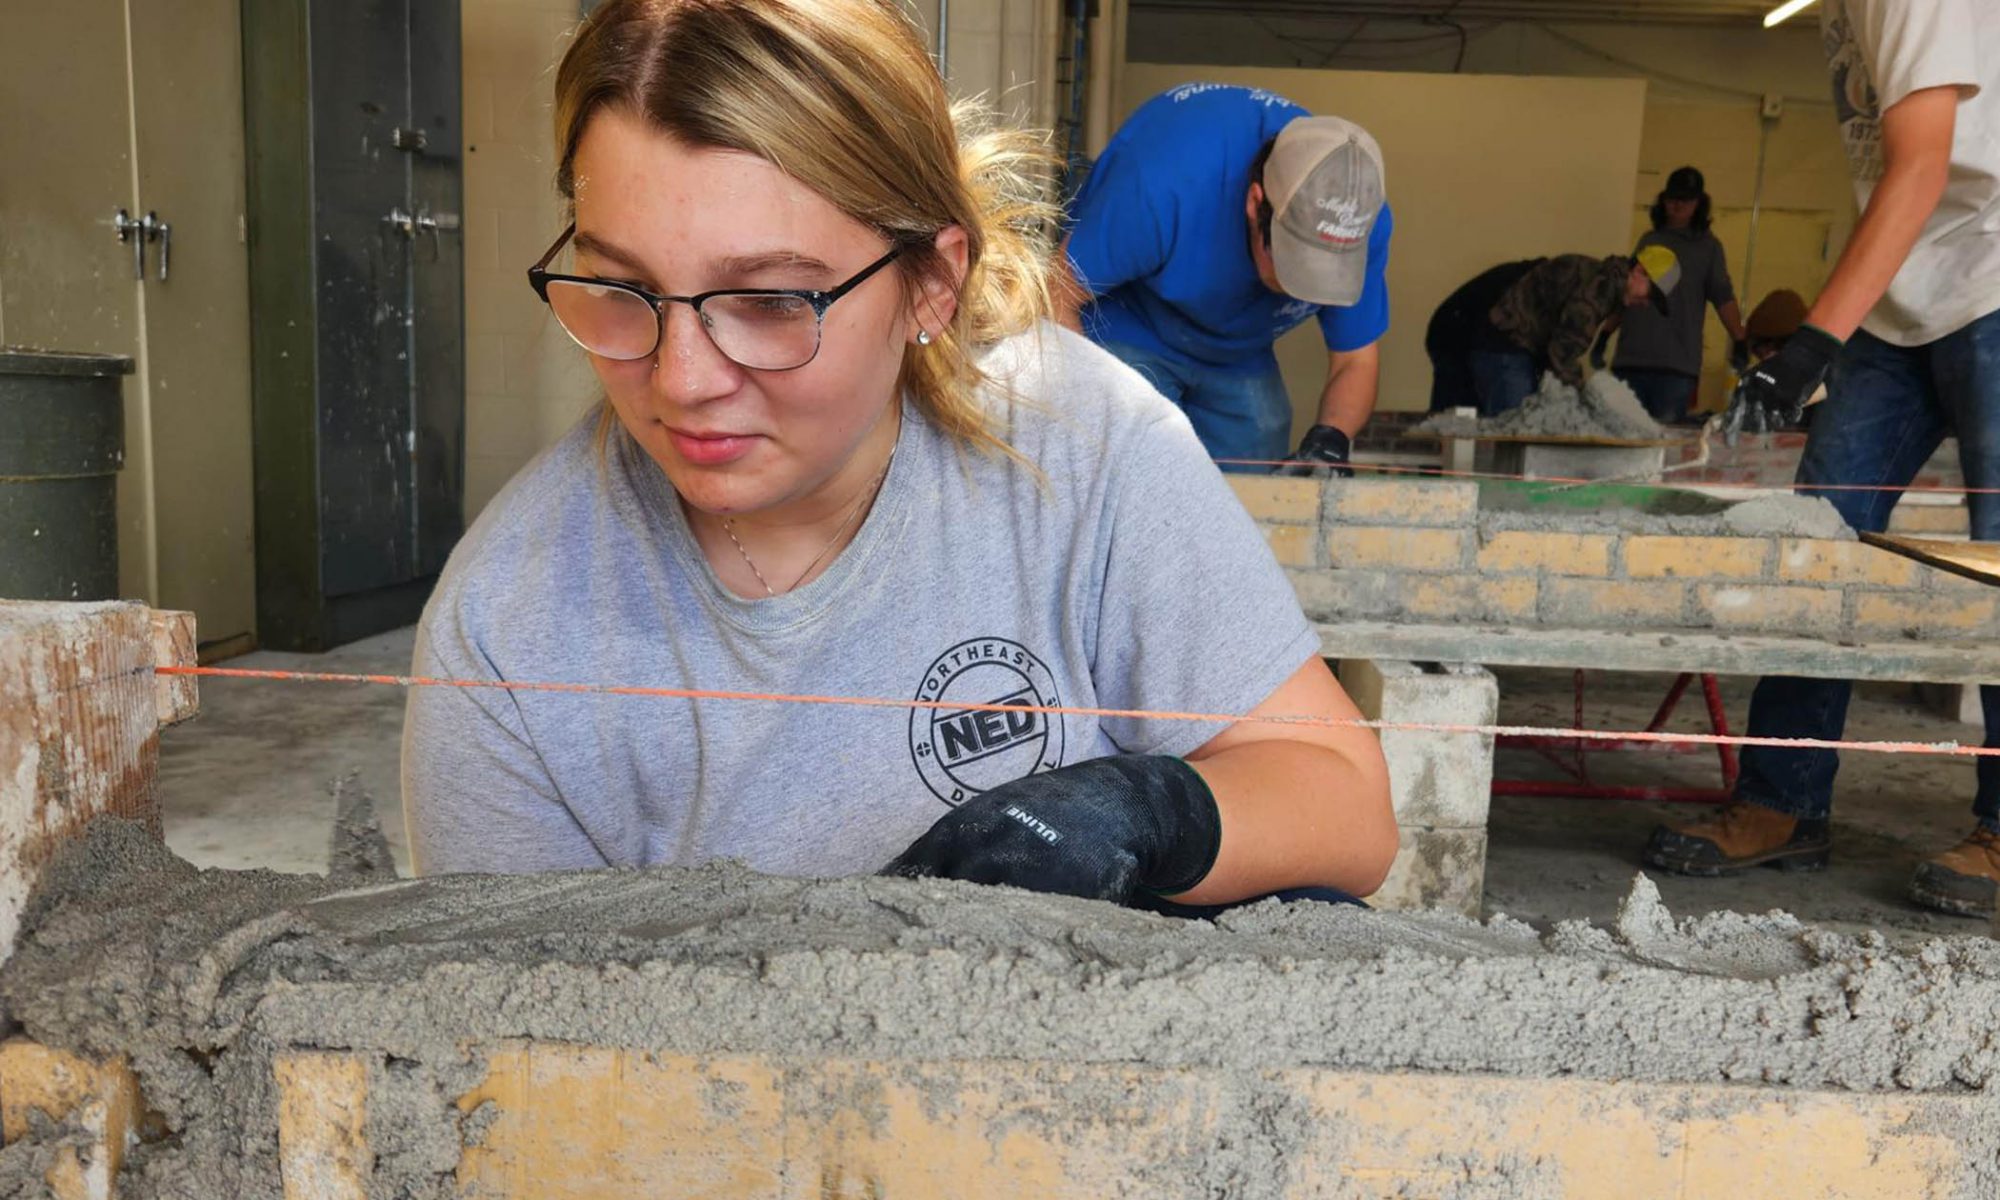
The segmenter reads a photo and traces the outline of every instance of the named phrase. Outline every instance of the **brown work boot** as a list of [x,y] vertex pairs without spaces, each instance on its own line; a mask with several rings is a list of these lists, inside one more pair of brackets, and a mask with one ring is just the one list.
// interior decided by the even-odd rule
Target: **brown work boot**
[[1720,876],[1763,864],[1784,870],[1808,871],[1823,869],[1830,859],[1830,837],[1826,819],[1805,820],[1745,801],[1733,801],[1707,817],[1681,825],[1656,827],[1642,855],[1646,863],[1680,875]]
[[1920,905],[1958,915],[1991,918],[1996,910],[1996,892],[2000,892],[2000,834],[1981,826],[1957,846],[1919,865],[1911,884],[1911,898]]

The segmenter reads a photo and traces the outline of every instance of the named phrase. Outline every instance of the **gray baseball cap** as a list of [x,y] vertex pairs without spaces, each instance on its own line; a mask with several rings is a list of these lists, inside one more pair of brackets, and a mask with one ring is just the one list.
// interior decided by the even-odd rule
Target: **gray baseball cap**
[[1382,156],[1374,138],[1356,124],[1333,116],[1297,117],[1281,130],[1265,166],[1263,186],[1274,213],[1270,246],[1280,287],[1289,296],[1322,305],[1353,305],[1359,300],[1365,283],[1369,238],[1386,197]]

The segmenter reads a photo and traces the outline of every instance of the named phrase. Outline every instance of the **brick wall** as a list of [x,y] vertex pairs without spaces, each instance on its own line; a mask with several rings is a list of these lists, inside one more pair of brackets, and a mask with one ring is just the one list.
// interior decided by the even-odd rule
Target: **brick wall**
[[1230,481],[1290,575],[1308,615],[1316,619],[1396,619],[1414,622],[1771,633],[1835,640],[1976,640],[2000,636],[2000,591],[1856,542],[1780,537],[1663,535],[1594,527],[1586,515],[1562,532],[1500,528],[1480,518],[1477,485],[1468,482],[1369,478],[1330,481],[1234,475]]

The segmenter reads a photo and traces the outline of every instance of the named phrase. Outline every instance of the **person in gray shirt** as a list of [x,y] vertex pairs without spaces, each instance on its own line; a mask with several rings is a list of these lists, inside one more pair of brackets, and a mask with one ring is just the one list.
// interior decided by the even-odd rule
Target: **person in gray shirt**
[[1701,172],[1690,165],[1673,170],[1651,208],[1652,230],[1641,236],[1634,254],[1654,245],[1666,247],[1677,257],[1681,270],[1666,312],[1634,309],[1624,315],[1612,367],[1614,374],[1630,386],[1655,420],[1671,424],[1685,417],[1696,398],[1703,357],[1703,328],[1707,309],[1712,306],[1732,339],[1731,364],[1740,371],[1747,363],[1746,331],[1728,272],[1725,249],[1710,229],[1711,202]]
[[1285,575],[1179,411],[1115,358],[1049,323],[1039,144],[1020,133],[979,132],[951,108],[935,66],[897,6],[873,0],[725,0],[693,7],[611,0],[584,21],[556,76],[559,183],[575,218],[529,275],[558,322],[591,356],[606,402],[503,488],[453,553],[419,627],[414,671],[458,680],[606,684],[736,695],[651,697],[477,687],[412,689],[404,731],[403,778],[410,842],[420,872],[503,872],[739,860],[767,873],[815,877],[890,870],[1140,903],[1159,898],[1207,906],[1297,887],[1372,892],[1398,846],[1381,748],[1359,715],[1328,669]]

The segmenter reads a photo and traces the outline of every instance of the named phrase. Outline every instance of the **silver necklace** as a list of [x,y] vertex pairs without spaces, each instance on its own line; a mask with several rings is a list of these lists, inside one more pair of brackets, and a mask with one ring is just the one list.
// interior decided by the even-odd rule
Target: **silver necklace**
[[[891,454],[873,484],[857,498],[833,535],[786,590],[787,593],[798,588],[845,534],[855,518],[880,489],[893,462],[895,448],[892,446]],[[779,594],[762,573],[734,531],[732,518],[723,518],[722,526],[755,578],[764,588],[768,596],[774,598]]]

